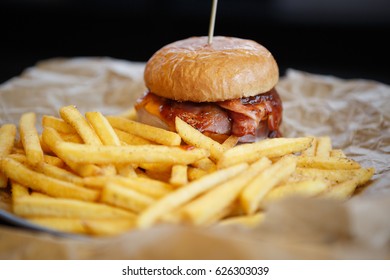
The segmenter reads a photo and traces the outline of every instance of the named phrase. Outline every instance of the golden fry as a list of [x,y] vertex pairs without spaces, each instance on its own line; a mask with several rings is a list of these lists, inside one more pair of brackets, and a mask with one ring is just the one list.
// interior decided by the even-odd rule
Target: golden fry
[[186,185],[167,195],[152,205],[140,215],[137,223],[138,227],[143,228],[151,227],[160,217],[169,212],[189,201],[195,197],[208,190],[214,186],[231,178],[238,174],[248,167],[246,163],[219,170],[213,173],[206,175],[201,178]]
[[300,167],[310,168],[331,169],[356,169],[360,168],[360,164],[355,161],[351,159],[346,158],[324,157],[319,157],[313,156],[315,157],[303,156],[298,156],[297,159],[298,159],[297,166]]
[[251,214],[255,213],[264,198],[270,190],[271,190],[278,184],[290,176],[294,172],[296,165],[296,158],[288,156],[281,159],[263,171],[250,182],[244,189],[241,194],[240,199],[243,208],[247,214]]
[[221,144],[206,136],[202,133],[193,127],[182,120],[178,117],[175,118],[176,131],[186,143],[192,145],[196,147],[205,149],[210,151],[210,155],[213,160],[217,160],[221,157],[224,150]]
[[52,217],[75,218],[134,218],[135,214],[131,212],[104,204],[61,198],[31,197],[24,197],[15,201],[13,208],[14,213],[20,216],[27,217]]
[[176,146],[180,145],[181,141],[180,136],[176,133],[155,127],[127,119],[122,117],[108,116],[107,118],[110,123],[113,127],[143,138],[156,143],[169,146]]
[[187,169],[188,169],[187,165],[175,165],[172,167],[171,176],[169,182],[174,186],[180,186],[184,185],[188,183]]
[[87,189],[71,183],[56,179],[40,173],[34,171],[28,168],[22,164],[14,160],[9,158],[1,159],[1,168],[6,175],[11,179],[22,185],[29,186],[33,190],[45,193],[51,196],[55,197],[72,198],[91,201],[96,200],[98,196],[98,192],[93,190]]
[[315,156],[320,157],[329,157],[332,149],[332,145],[331,140],[329,136],[325,136],[321,137],[318,137],[317,140],[317,147],[316,151]]
[[75,129],[70,125],[64,121],[65,120],[53,116],[45,115],[42,118],[42,127],[50,127],[56,130],[57,132],[67,134],[73,134],[77,133]]
[[[0,127],[0,158],[4,157],[10,154],[13,148],[15,140],[16,132],[16,126],[12,124],[5,124]],[[5,188],[7,185],[8,180],[6,176],[0,171],[0,188]]]
[[110,182],[103,188],[101,196],[101,201],[106,203],[127,209],[132,211],[138,213],[144,210],[148,207],[155,203],[155,199],[151,197],[131,189],[122,186],[112,182]]
[[217,222],[217,226],[230,226],[234,225],[235,226],[237,225],[252,228],[256,227],[261,224],[265,217],[265,213],[261,212],[250,215],[247,215],[235,216],[223,219],[218,224]]
[[235,177],[212,189],[208,192],[183,207],[182,211],[185,216],[190,220],[192,224],[200,225],[210,220],[211,218],[234,202],[243,188],[255,177],[266,168],[271,165],[271,161],[267,158],[264,157],[251,165],[244,171]]
[[114,128],[114,130],[120,140],[121,141],[129,145],[138,145],[153,144],[153,142],[143,138],[127,132]]
[[105,145],[120,146],[121,144],[120,140],[112,127],[106,118],[99,112],[86,112],[86,117],[88,121],[92,126],[99,137],[102,143]]
[[62,152],[62,151],[57,148],[57,143],[62,142],[64,142],[58,132],[52,128],[48,127],[43,129],[42,136],[43,140],[50,148],[50,149],[64,161],[65,161],[68,166],[76,173],[83,177],[92,176],[98,175],[102,173],[100,168],[98,166],[90,164],[85,165],[81,165],[67,159]]
[[136,164],[143,163],[158,163],[175,165],[173,164],[190,164],[209,155],[208,151],[196,148],[187,150],[180,147],[176,147],[157,145],[127,146],[94,146],[62,142],[56,144],[56,150],[60,151],[62,158],[64,158],[77,163],[114,164],[132,163]]
[[235,164],[243,162],[252,163],[260,158],[265,156],[271,158],[275,157],[279,157],[290,154],[302,151],[308,148],[311,144],[313,138],[307,137],[300,138],[275,138],[262,140],[258,142],[248,144],[244,144],[236,146],[226,151],[221,158],[218,163],[218,167],[221,168]]
[[60,114],[63,120],[75,129],[80,136],[86,144],[93,145],[102,145],[101,141],[94,130],[88,122],[82,115],[75,106],[65,106],[60,109]]
[[40,145],[39,137],[37,131],[35,127],[36,117],[35,113],[26,113],[21,116],[19,124],[20,131],[20,135],[23,145],[26,154],[27,160],[31,165],[36,165],[43,162],[43,151]]

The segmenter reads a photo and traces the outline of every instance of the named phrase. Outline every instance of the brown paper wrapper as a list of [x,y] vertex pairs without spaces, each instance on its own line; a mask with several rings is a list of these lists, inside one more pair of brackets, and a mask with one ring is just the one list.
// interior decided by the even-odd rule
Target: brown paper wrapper
[[[390,87],[374,81],[360,80],[343,80],[335,77],[315,75],[290,69],[276,87],[283,101],[284,111],[282,131],[285,137],[309,135],[318,136],[329,135],[335,148],[343,149],[346,154],[366,167],[374,167],[376,171],[372,182],[347,202],[341,202],[312,199],[290,199],[278,202],[270,206],[263,224],[253,229],[236,226],[197,228],[182,226],[161,225],[147,230],[137,230],[113,237],[90,237],[52,234],[23,228],[0,225],[0,259],[7,259],[390,259],[390,172],[389,156],[390,152]],[[98,110],[105,114],[116,114],[128,109],[145,90],[142,79],[144,64],[105,58],[75,58],[43,61],[0,87],[1,124],[9,122],[17,124],[22,112],[35,111],[39,119],[43,114],[58,115],[58,109],[62,106],[73,104],[82,112]],[[8,214],[10,207],[10,197],[3,192],[0,198],[0,211]]]

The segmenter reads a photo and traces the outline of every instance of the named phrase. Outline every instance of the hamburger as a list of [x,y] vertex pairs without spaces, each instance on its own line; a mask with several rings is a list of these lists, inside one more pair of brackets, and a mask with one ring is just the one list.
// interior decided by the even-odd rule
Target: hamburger
[[136,111],[140,122],[174,131],[175,127],[174,121],[177,116],[204,134],[220,142],[232,135],[239,137],[239,142],[253,142],[259,139],[270,137],[281,137],[279,130],[282,119],[282,102],[275,88],[279,78],[278,66],[272,54],[264,47],[255,41],[231,37],[215,36],[212,43],[208,45],[208,36],[190,38],[174,42],[159,49],[147,62],[144,72],[144,81],[148,90],[135,104]]

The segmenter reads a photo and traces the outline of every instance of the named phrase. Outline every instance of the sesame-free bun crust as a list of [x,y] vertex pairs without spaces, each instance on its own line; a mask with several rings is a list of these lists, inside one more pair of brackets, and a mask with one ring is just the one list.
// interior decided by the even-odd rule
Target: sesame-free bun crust
[[252,96],[269,91],[276,85],[279,77],[278,67],[271,53],[264,47],[254,41],[230,37],[214,36],[211,46],[207,43],[208,37],[192,37],[169,44],[159,50],[150,58],[145,67],[144,78],[146,86],[154,94],[179,101],[208,102],[213,102]]

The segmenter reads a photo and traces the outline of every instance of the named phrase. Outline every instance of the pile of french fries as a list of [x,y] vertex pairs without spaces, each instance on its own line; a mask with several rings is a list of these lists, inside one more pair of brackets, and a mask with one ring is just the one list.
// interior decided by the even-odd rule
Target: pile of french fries
[[367,183],[374,174],[374,168],[364,168],[358,163],[346,157],[342,151],[333,148],[330,137],[277,138],[264,140],[254,143],[237,145],[238,137],[231,136],[221,143],[204,135],[180,119],[176,118],[176,133],[137,122],[134,108],[125,114],[114,116],[105,116],[99,112],[87,112],[83,116],[75,106],[66,106],[59,109],[59,117],[46,115],[42,117],[42,133],[37,132],[35,113],[26,113],[21,116],[18,128],[12,124],[3,124],[0,129],[0,187],[12,192],[12,210],[15,215],[22,217],[32,223],[63,232],[101,236],[119,234],[134,229],[145,229],[161,223],[184,224],[202,226],[214,226],[236,224],[252,227],[260,224],[270,203],[291,196],[320,197],[344,200],[352,196],[356,188]]

